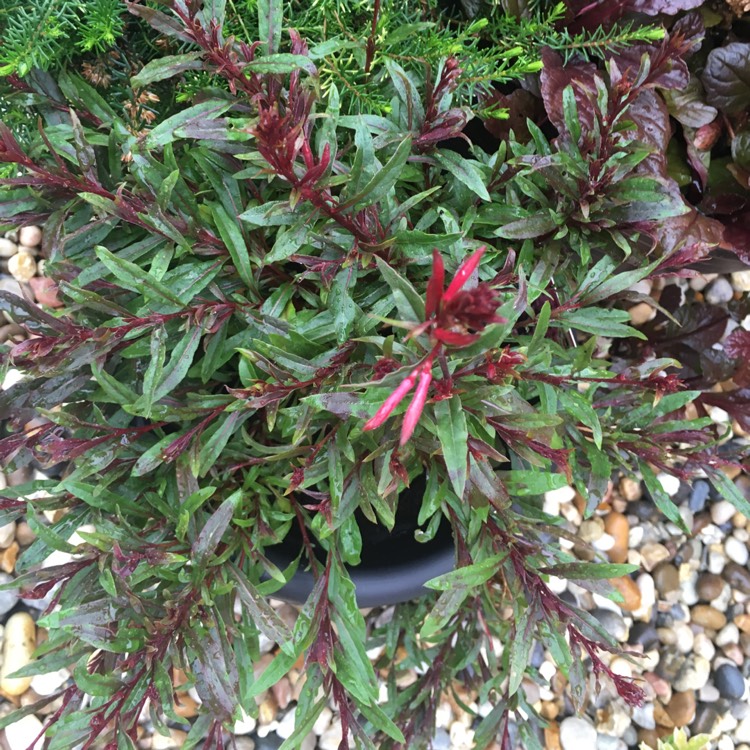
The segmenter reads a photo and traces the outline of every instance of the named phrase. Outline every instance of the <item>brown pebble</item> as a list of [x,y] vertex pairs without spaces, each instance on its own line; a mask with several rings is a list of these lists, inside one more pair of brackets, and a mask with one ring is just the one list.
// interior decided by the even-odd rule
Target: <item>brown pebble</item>
[[560,712],[560,709],[556,702],[549,701],[542,701],[540,712],[543,718],[550,720],[556,719]]
[[614,544],[611,549],[607,551],[610,561],[614,563],[622,563],[627,562],[629,530],[629,524],[626,517],[623,514],[615,512],[609,512],[604,520],[605,528],[605,532],[614,538]]
[[644,745],[649,748],[656,748],[661,735],[654,729],[647,729],[639,728],[637,736],[639,746]]
[[619,483],[619,490],[623,498],[629,502],[633,502],[642,498],[642,490],[641,483],[638,481],[629,477],[622,477]]
[[258,724],[262,726],[268,725],[275,719],[278,708],[275,699],[272,695],[267,695],[260,705],[258,715]]
[[680,727],[688,725],[693,719],[695,715],[696,705],[696,700],[695,691],[690,690],[682,692],[674,692],[666,708],[667,712],[674,723],[675,726]]
[[692,622],[703,627],[715,630],[719,630],[726,625],[726,616],[717,609],[709,605],[699,605],[693,607],[691,611],[691,616]]
[[45,277],[32,277],[28,282],[34,294],[35,299],[39,304],[54,308],[62,307],[63,303],[58,296],[58,286],[52,279]]
[[654,718],[657,725],[671,729],[675,726],[674,722],[667,710],[658,700],[654,705]]
[[750,614],[741,614],[734,617],[734,622],[742,633],[746,633],[750,634]]
[[19,521],[17,524],[15,537],[17,542],[23,547],[29,546],[36,538],[36,536],[26,521]]
[[733,561],[729,561],[725,566],[722,572],[722,576],[727,583],[734,589],[738,590],[744,594],[750,594],[750,570],[743,566],[739,565]]
[[709,572],[705,572],[700,575],[696,584],[696,590],[701,601],[709,602],[715,599],[720,595],[724,588],[725,582],[720,576]]
[[560,729],[558,723],[555,721],[551,721],[548,726],[544,730],[545,746],[546,750],[562,750],[562,746],[560,740]]
[[627,577],[608,579],[613,588],[622,595],[624,601],[618,605],[624,610],[632,612],[639,609],[641,605],[641,593],[636,583],[631,578]]
[[0,569],[7,573],[12,573],[15,569],[16,562],[18,553],[20,548],[18,542],[14,541],[11,545],[0,553]]
[[33,471],[30,466],[25,466],[6,474],[8,486],[13,487],[21,485],[31,481],[33,475]]
[[271,691],[278,705],[279,709],[284,709],[289,705],[292,694],[292,688],[289,679],[286,677],[282,677],[279,681],[272,686]]
[[199,705],[188,693],[177,693],[176,697],[177,699],[174,705],[174,712],[179,716],[183,718],[194,718],[198,713]]
[[9,323],[4,325],[0,326],[0,343],[1,343],[15,336],[24,335],[25,333],[24,329],[16,323]]
[[679,577],[679,573],[676,567],[670,563],[660,563],[654,570],[652,574],[657,591],[662,595],[666,595],[679,589],[680,584]]

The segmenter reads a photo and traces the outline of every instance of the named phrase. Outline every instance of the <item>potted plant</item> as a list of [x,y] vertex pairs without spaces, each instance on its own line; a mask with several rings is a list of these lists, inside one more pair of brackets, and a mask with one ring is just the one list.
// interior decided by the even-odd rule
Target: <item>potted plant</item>
[[[670,125],[656,91],[680,88],[700,33],[691,18],[666,31],[650,26],[611,28],[606,42],[581,49],[606,50],[607,66],[566,62],[554,51],[485,50],[478,20],[457,28],[375,2],[364,39],[343,34],[308,44],[278,2],[259,1],[257,20],[225,17],[224,4],[174,1],[164,11],[134,2],[127,9],[168,41],[129,81],[132,95],[121,112],[90,83],[69,71],[9,80],[21,100],[45,119],[37,137],[0,128],[0,158],[8,167],[3,216],[8,227],[43,223],[44,273],[57,284],[57,308],[42,309],[24,298],[0,291],[3,309],[30,337],[4,348],[3,364],[24,376],[0,398],[10,434],[0,440],[0,458],[12,466],[60,467],[60,475],[3,491],[3,519],[25,516],[39,538],[22,554],[15,583],[27,599],[44,599],[49,639],[24,675],[74,664],[74,682],[44,700],[63,700],[45,724],[57,747],[130,747],[146,704],[158,729],[176,716],[174,674],[182,669],[206,707],[187,740],[221,748],[227,728],[303,656],[305,679],[288,748],[299,746],[331,694],[341,714],[345,746],[427,747],[439,695],[458,676],[496,706],[475,729],[477,747],[508,741],[511,711],[534,718],[521,687],[534,638],[550,646],[580,707],[590,678],[611,680],[626,702],[639,703],[643,691],[600,658],[617,643],[590,615],[552,592],[549,576],[566,577],[599,594],[635,566],[577,559],[561,519],[543,512],[542,495],[571,487],[589,514],[608,500],[613,470],[642,476],[654,502],[674,524],[685,525],[656,475],[704,476],[744,513],[748,502],[722,470],[743,458],[718,452],[724,435],[701,414],[703,393],[684,388],[676,361],[641,351],[630,359],[607,355],[611,342],[644,340],[625,309],[642,279],[683,271],[718,244],[714,224],[686,201],[657,151]],[[540,71],[540,91],[549,126],[526,122],[526,138],[506,133],[491,153],[466,141],[472,102],[487,116],[499,113],[488,84]],[[368,635],[384,645],[383,666],[394,665],[401,647],[423,673],[406,691],[389,679],[385,703],[367,652]],[[369,625],[359,608],[411,598],[426,585],[433,594],[401,606],[378,626]],[[534,33],[532,16],[495,14],[492,21],[524,41]],[[268,604],[270,596],[286,596],[303,606],[293,629]],[[278,644],[273,661],[258,678],[253,672],[261,635]],[[565,50],[558,8],[538,39]],[[228,24],[255,32],[247,43],[224,33]],[[297,24],[314,36],[318,5]],[[532,743],[536,724],[522,724],[522,741]],[[467,75],[460,51],[477,67]],[[398,53],[408,39],[415,55]]]

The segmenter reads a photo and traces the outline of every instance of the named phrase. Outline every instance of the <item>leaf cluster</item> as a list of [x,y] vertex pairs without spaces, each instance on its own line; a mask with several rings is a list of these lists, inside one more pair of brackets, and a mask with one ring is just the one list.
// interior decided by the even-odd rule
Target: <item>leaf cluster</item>
[[[0,440],[0,457],[15,466],[64,467],[59,477],[3,491],[0,522],[26,514],[38,538],[18,561],[22,591],[48,603],[42,622],[51,632],[33,672],[77,665],[61,706],[49,721],[54,748],[129,747],[147,701],[156,728],[176,720],[172,676],[183,669],[207,708],[191,729],[187,746],[219,747],[234,720],[305,655],[306,677],[287,750],[298,746],[331,695],[340,711],[346,744],[364,748],[427,747],[440,695],[458,679],[495,707],[476,727],[478,747],[509,736],[512,712],[528,716],[522,741],[536,748],[539,718],[520,689],[535,638],[543,642],[568,677],[576,706],[604,678],[633,704],[642,698],[637,686],[608,669],[600,653],[617,645],[593,617],[552,593],[549,576],[569,578],[595,593],[614,595],[607,581],[634,568],[576,558],[560,520],[543,513],[543,493],[573,485],[590,514],[604,500],[613,471],[642,475],[656,506],[677,525],[684,523],[655,476],[659,470],[686,478],[702,473],[745,514],[749,504],[720,469],[741,459],[718,451],[724,434],[708,419],[686,417],[702,390],[683,387],[673,357],[611,358],[611,342],[644,342],[625,309],[635,284],[660,272],[679,271],[711,250],[701,215],[685,200],[661,157],[668,126],[660,91],[679,89],[687,47],[679,32],[646,49],[609,55],[605,69],[583,62],[568,67],[550,50],[540,82],[543,104],[555,134],[528,122],[528,141],[511,136],[493,151],[454,147],[468,119],[459,97],[466,69],[458,57],[437,58],[428,71],[382,52],[370,55],[370,74],[386,107],[351,114],[340,82],[327,76],[327,57],[285,24],[281,3],[258,0],[257,37],[245,42],[224,33],[225,4],[173,1],[166,11],[135,2],[130,12],[178,45],[142,68],[130,83],[136,89],[195,74],[226,81],[137,125],[81,77],[66,70],[51,88],[31,79],[29,103],[44,126],[22,146],[8,127],[0,127],[0,161],[13,166],[0,219],[5,226],[44,222],[46,271],[58,284],[64,307],[53,314],[0,291],[0,308],[34,336],[2,349],[4,368],[18,368],[25,377],[0,396],[0,413],[16,431]],[[360,562],[369,528],[394,529],[406,486],[422,483],[414,540],[427,544],[447,524],[456,546],[456,569],[428,582],[434,594],[366,621],[350,575]],[[310,567],[316,582],[291,629],[267,602],[298,570]],[[279,565],[273,549],[295,531],[304,539],[297,556]],[[389,670],[384,703],[367,650],[377,645]],[[255,676],[262,636],[277,644],[271,665]],[[420,679],[403,691],[396,684],[399,669],[414,667]]]

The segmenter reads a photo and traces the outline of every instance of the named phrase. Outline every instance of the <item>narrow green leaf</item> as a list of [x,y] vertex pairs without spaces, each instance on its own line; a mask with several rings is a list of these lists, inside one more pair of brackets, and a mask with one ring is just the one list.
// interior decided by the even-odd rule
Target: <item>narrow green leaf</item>
[[200,342],[203,331],[200,327],[195,326],[188,330],[172,351],[169,361],[163,369],[162,378],[154,392],[154,401],[157,401],[167,395],[183,381],[191,365]]
[[423,299],[409,281],[392,268],[389,264],[378,256],[374,257],[381,273],[391,289],[394,298],[400,315],[406,321],[416,322],[424,320],[425,311]]
[[95,246],[95,252],[97,257],[115,276],[119,285],[139,294],[147,294],[153,298],[169,302],[181,308],[184,304],[166,286],[135,264],[115,255],[103,246]]
[[152,332],[150,347],[150,360],[144,376],[142,394],[132,407],[137,413],[146,418],[150,417],[153,404],[155,399],[156,387],[162,376],[163,367],[166,355],[166,345],[167,335],[165,330],[162,326],[158,326]]
[[394,186],[401,175],[411,153],[411,137],[409,136],[400,143],[395,152],[386,163],[358,193],[340,206],[340,211],[363,202],[367,205],[372,205],[383,199]]
[[430,589],[442,591],[448,590],[458,585],[470,588],[480,586],[496,574],[502,561],[507,557],[507,552],[502,552],[485,559],[480,562],[461,567],[428,581],[424,585]]
[[468,444],[468,431],[465,414],[459,396],[455,395],[448,399],[438,401],[434,407],[438,435],[441,445],[448,475],[454,490],[459,498],[463,498],[466,484],[467,474]]
[[130,82],[132,87],[138,89],[148,87],[150,84],[170,78],[190,70],[199,70],[202,66],[201,59],[203,52],[190,52],[181,54],[163,56],[149,62],[140,70],[138,74],[132,77]]
[[246,244],[236,218],[230,216],[223,206],[215,205],[212,208],[213,217],[222,240],[227,248],[240,277],[249,289],[254,289],[256,285],[253,275],[251,261]]
[[468,160],[455,152],[440,148],[434,155],[439,164],[484,201],[491,201],[490,196],[485,185],[485,177],[475,161]]
[[258,0],[258,27],[259,39],[267,43],[266,54],[271,54],[278,53],[280,47],[283,16],[283,0]]
[[243,496],[242,490],[237,490],[229,496],[209,518],[193,545],[192,551],[198,564],[204,563],[217,547],[224,533],[231,522],[235,510],[241,501]]
[[514,695],[519,689],[529,663],[529,657],[534,640],[532,636],[534,625],[531,615],[531,609],[527,607],[515,622],[515,635],[510,644],[509,668],[507,695]]

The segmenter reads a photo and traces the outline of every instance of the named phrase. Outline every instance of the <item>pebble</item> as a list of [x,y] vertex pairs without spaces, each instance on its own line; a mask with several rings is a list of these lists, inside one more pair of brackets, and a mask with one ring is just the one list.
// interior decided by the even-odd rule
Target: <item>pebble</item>
[[[4,615],[15,607],[19,599],[19,595],[17,591],[12,589],[8,590],[0,591],[0,616]],[[0,573],[0,584],[4,584],[12,581],[13,577],[6,573]]]
[[718,277],[705,292],[705,300],[711,305],[720,305],[728,302],[732,300],[734,293],[731,283],[725,277]]
[[43,734],[33,745],[34,739],[42,732],[43,726],[42,722],[35,716],[28,714],[5,728],[5,738],[10,750],[41,750],[44,745],[45,739]]
[[669,594],[678,590],[680,586],[679,572],[673,564],[669,563],[664,563],[659,565],[654,569],[653,574],[654,583],[657,591],[663,596]]
[[187,732],[179,729],[169,728],[170,735],[166,736],[158,732],[153,733],[151,744],[151,750],[170,750],[173,748],[179,748],[183,746],[187,737]]
[[631,323],[636,326],[644,324],[656,316],[656,309],[651,306],[648,302],[640,302],[628,309],[628,313],[631,319]]
[[0,238],[0,258],[9,258],[15,255],[18,251],[17,244],[11,240],[7,238]]
[[586,719],[579,717],[567,717],[560,723],[560,742],[563,750],[596,750],[597,742],[597,732],[594,726]]
[[729,559],[738,565],[745,567],[750,559],[750,551],[749,551],[746,543],[742,542],[734,536],[730,536],[725,540],[724,551]]
[[276,729],[276,734],[283,739],[287,739],[293,734],[295,726],[295,711],[291,710],[286,713],[279,723]]
[[45,277],[38,276],[29,279],[29,284],[36,300],[39,304],[54,308],[62,307],[64,303],[60,299],[58,285],[52,279]]
[[708,681],[710,674],[710,661],[700,656],[694,656],[686,661],[679,670],[676,676],[673,684],[673,688],[678,691],[700,690]]
[[0,548],[6,548],[11,545],[15,538],[16,528],[16,523],[12,520],[11,522],[0,526]]
[[735,739],[739,742],[750,743],[750,716],[740,721],[734,732]]
[[715,670],[713,677],[714,684],[722,697],[734,700],[742,698],[745,691],[745,681],[740,670],[735,665],[725,664]]
[[611,562],[616,563],[622,563],[626,562],[628,554],[629,538],[629,522],[624,514],[613,511],[608,513],[604,520],[604,531],[614,539],[614,545],[608,550],[607,554]]
[[10,276],[0,275],[0,291],[5,291],[18,296],[23,297],[23,289],[18,281]]
[[693,607],[691,611],[691,618],[694,623],[703,627],[715,630],[719,630],[725,626],[727,621],[725,614],[712,606],[699,604]]
[[233,733],[239,735],[244,735],[252,733],[255,730],[257,723],[256,719],[246,714],[243,709],[241,718],[235,722],[233,729]]
[[31,225],[33,226],[26,226],[19,229],[18,234],[18,241],[20,245],[24,245],[30,247],[35,247],[41,244],[42,238],[42,231],[40,227]]
[[722,572],[722,576],[732,588],[750,596],[750,570],[732,561],[727,563]]
[[722,526],[730,521],[734,515],[736,511],[732,504],[725,500],[721,500],[712,504],[710,510],[711,521],[718,526]]
[[623,601],[619,604],[620,608],[628,612],[633,612],[637,610],[641,607],[641,592],[638,586],[629,576],[619,578],[609,579],[609,582],[613,587],[617,591],[621,594]]
[[709,704],[701,703],[697,705],[695,717],[691,725],[691,730],[693,734],[713,734],[714,728],[718,719],[718,713],[714,707]]
[[750,291],[750,269],[731,273],[731,285],[735,291],[744,292]]
[[30,687],[38,696],[49,696],[56,692],[70,678],[70,673],[65,669],[61,669],[57,671],[39,675],[35,675],[32,679]]
[[243,736],[233,738],[232,742],[226,747],[232,747],[233,750],[256,750],[256,743],[252,738]]
[[707,501],[710,493],[710,485],[706,482],[702,480],[696,480],[693,484],[689,501],[689,508],[693,513],[698,513],[704,510]]
[[628,640],[629,629],[623,618],[618,613],[608,609],[600,608],[596,608],[589,613],[597,619],[607,632],[611,634],[617,641],[624,642]]
[[630,628],[630,632],[628,640],[629,644],[634,645],[638,644],[642,645],[645,651],[648,651],[655,647],[659,644],[659,638],[656,630],[651,623],[641,622],[637,622]]
[[641,706],[635,707],[632,712],[632,720],[640,727],[646,729],[655,729],[656,725],[654,717],[654,703],[649,702],[644,704]]
[[36,626],[30,615],[24,612],[18,612],[10,617],[5,625],[2,669],[0,673],[0,689],[6,696],[18,696],[25,692],[31,684],[32,677],[14,678],[6,677],[31,662],[36,646]]
[[333,718],[333,711],[327,706],[325,706],[317,718],[313,725],[312,730],[315,735],[320,736],[329,726]]
[[667,473],[662,472],[657,475],[657,479],[660,483],[663,489],[670,497],[674,497],[680,491],[681,482],[679,478]]
[[696,709],[696,696],[693,690],[681,692],[679,691],[673,693],[672,697],[667,706],[666,710],[673,722],[675,726],[680,727],[686,726],[693,720]]
[[621,477],[619,484],[620,493],[625,500],[629,502],[633,502],[641,499],[642,495],[642,489],[641,482],[629,477]]
[[656,602],[656,591],[653,577],[647,573],[640,574],[636,581],[641,597],[641,606],[632,611],[633,618],[642,621],[651,621],[652,610]]
[[717,634],[714,640],[715,645],[721,648],[729,645],[738,643],[739,639],[739,629],[735,623],[731,622],[724,627]]
[[23,547],[29,546],[36,538],[36,535],[26,521],[19,521],[16,526],[16,531],[15,540]]
[[578,531],[578,535],[583,541],[591,543],[599,540],[604,534],[604,521],[600,517],[596,517],[583,521]]
[[701,601],[708,602],[712,601],[720,596],[726,584],[724,580],[718,575],[706,572],[701,574],[698,578],[696,586],[696,590]]
[[651,572],[660,563],[668,560],[670,556],[670,552],[664,545],[657,543],[648,543],[643,545],[639,551],[641,555],[642,564],[646,571]]
[[343,734],[342,725],[340,719],[336,718],[332,722],[326,731],[320,735],[318,743],[320,750],[338,750],[340,744],[342,740]]
[[8,270],[15,279],[20,282],[28,282],[37,273],[37,266],[36,261],[30,253],[18,253],[8,259]]

